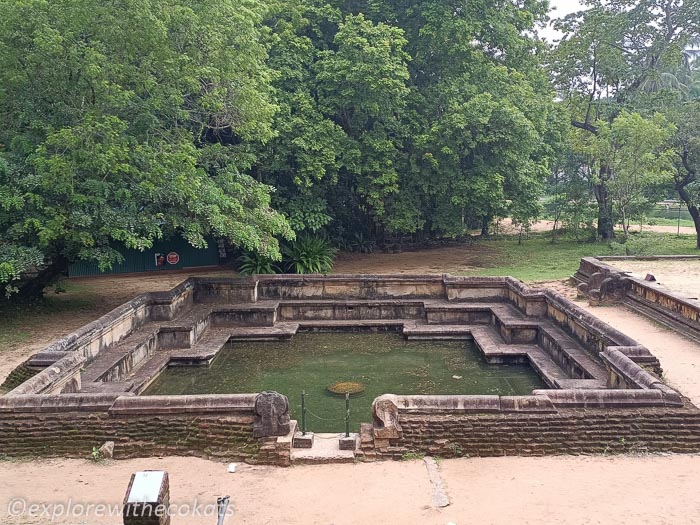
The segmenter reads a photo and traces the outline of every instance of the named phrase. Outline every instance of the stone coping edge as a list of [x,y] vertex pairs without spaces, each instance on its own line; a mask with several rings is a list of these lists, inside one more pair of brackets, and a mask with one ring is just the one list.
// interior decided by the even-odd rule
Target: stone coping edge
[[[634,283],[643,289],[680,303],[684,307],[696,311],[700,311],[697,301],[689,300],[689,296],[662,287],[656,286],[651,283],[641,279],[631,276],[630,272],[605,264],[604,260],[653,260],[660,259],[662,256],[651,257],[647,258],[633,257],[624,257],[614,258],[613,257],[583,257],[582,261],[593,266],[599,271],[619,274],[630,283]],[[700,259],[700,256],[663,256],[668,259],[684,260],[682,259]],[[583,273],[580,267],[576,274],[583,274],[588,278],[591,276]],[[656,307],[661,311],[661,308]]]
[[5,396],[0,398],[0,400],[6,397],[29,394],[40,394],[47,389],[53,387],[57,381],[69,377],[74,374],[77,374],[87,359],[81,354],[74,352],[66,355],[50,366],[40,372],[11,391]]
[[642,261],[667,260],[700,260],[700,255],[652,255],[648,256],[598,256],[593,258],[600,260],[610,260],[614,261],[619,260],[631,260],[629,261],[638,260]]
[[417,413],[506,413],[510,412],[531,413],[554,413],[559,408],[626,408],[649,407],[683,407],[684,403],[678,394],[667,387],[663,389],[574,389],[558,390],[552,389],[534,390],[531,396],[467,395],[415,395],[411,396],[388,394],[378,396],[373,403],[373,414],[377,415],[376,407],[389,403],[395,405],[400,412]]
[[240,413],[253,416],[257,394],[168,396],[136,396],[132,394],[69,394],[49,395],[31,394],[0,397],[0,413],[25,413],[29,412],[44,413],[71,412],[103,412],[115,416],[140,415],[182,414]]

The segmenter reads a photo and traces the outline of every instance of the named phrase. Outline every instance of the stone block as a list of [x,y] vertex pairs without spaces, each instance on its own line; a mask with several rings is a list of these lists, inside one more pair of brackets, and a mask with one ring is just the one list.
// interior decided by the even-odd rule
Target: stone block
[[342,434],[339,440],[339,446],[340,450],[355,450],[357,447],[357,438],[358,438],[357,434],[352,433],[346,437],[345,434]]
[[313,447],[314,435],[312,432],[307,432],[305,435],[300,432],[296,432],[294,436],[292,444],[293,448],[309,449]]
[[101,457],[107,459],[112,459],[114,454],[114,448],[115,444],[114,441],[107,441],[99,448],[99,452]]

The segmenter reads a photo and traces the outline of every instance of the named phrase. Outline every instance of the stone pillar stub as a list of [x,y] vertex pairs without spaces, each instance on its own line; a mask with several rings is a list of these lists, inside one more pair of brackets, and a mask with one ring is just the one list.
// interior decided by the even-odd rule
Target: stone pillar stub
[[253,436],[257,438],[279,436],[284,436],[290,433],[289,401],[287,397],[277,392],[271,391],[269,392],[263,392],[257,395],[255,400]]

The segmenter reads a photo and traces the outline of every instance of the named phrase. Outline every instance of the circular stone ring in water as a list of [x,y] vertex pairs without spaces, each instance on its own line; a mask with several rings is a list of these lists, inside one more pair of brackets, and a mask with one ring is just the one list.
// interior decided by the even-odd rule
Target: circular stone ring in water
[[331,384],[327,386],[327,390],[332,393],[337,395],[341,395],[350,394],[351,396],[356,395],[361,395],[365,390],[365,385],[359,382],[349,381],[339,381]]

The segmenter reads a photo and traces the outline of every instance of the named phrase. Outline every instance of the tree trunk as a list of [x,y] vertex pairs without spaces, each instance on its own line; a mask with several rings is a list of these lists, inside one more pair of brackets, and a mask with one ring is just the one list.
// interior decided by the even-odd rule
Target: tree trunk
[[486,237],[489,235],[489,228],[491,220],[491,218],[487,216],[484,216],[482,220],[481,236]]
[[600,171],[600,182],[594,185],[594,193],[598,206],[598,235],[600,239],[607,240],[615,238],[614,229],[614,225],[612,203],[606,183],[608,178],[609,172],[607,166],[601,166]]
[[688,205],[688,209],[691,216],[693,220],[696,232],[696,248],[700,250],[700,209],[695,205]]
[[19,286],[18,297],[22,299],[34,299],[43,297],[45,288],[54,283],[61,277],[67,273],[69,262],[65,257],[60,256],[55,258],[52,263],[39,271],[36,276],[25,282]]
[[690,165],[689,158],[689,152],[685,147],[681,154],[681,158],[682,164],[686,171],[685,177],[675,179],[675,187],[681,199],[687,206],[689,212],[693,220],[696,232],[696,247],[700,250],[700,211],[694,201],[687,189],[687,185],[697,180],[697,174],[694,168]]
[[700,250],[700,210],[697,205],[694,204],[692,199],[685,186],[687,186],[681,182],[676,182],[676,188],[680,197],[686,204],[689,212],[693,220],[696,232],[696,247]]

